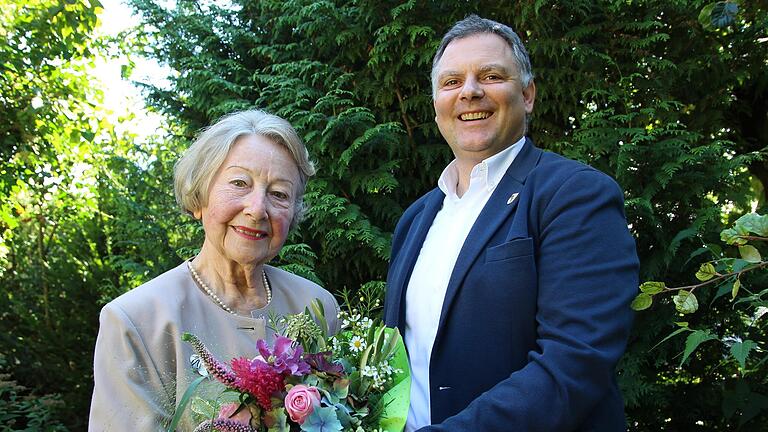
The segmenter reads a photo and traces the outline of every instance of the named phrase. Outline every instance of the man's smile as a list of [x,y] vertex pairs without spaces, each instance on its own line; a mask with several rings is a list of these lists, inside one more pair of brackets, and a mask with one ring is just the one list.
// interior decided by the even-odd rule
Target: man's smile
[[486,111],[482,111],[480,112],[476,112],[464,113],[459,115],[459,119],[463,121],[469,121],[482,120],[490,117],[494,113]]

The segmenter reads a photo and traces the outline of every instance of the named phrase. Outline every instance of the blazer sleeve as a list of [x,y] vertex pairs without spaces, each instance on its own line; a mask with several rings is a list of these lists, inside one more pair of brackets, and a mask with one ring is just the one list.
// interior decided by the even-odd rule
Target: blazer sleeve
[[[629,305],[637,289],[639,268],[634,241],[628,230],[623,210],[623,195],[617,184],[606,175],[590,168],[576,172],[541,197],[534,200],[529,212],[529,227],[535,244],[538,290],[536,319],[537,331],[537,349],[529,351],[526,365],[477,398],[463,410],[439,424],[419,429],[423,431],[572,431],[579,427],[590,413],[615,390],[615,367],[625,349],[633,318]],[[499,276],[510,280],[515,275]]]
[[168,401],[174,400],[166,392],[143,340],[130,318],[117,305],[109,304],[103,308],[100,317],[100,328],[95,348],[94,363],[94,390],[92,399],[88,431],[132,432],[137,431],[163,431],[162,425],[170,423],[171,414]]

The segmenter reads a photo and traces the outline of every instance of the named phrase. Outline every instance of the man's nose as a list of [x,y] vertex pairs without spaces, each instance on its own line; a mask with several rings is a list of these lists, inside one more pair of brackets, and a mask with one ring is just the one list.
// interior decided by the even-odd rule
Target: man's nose
[[464,83],[461,89],[460,96],[463,99],[468,99],[479,98],[483,96],[484,92],[480,84],[476,78],[470,77],[464,81]]

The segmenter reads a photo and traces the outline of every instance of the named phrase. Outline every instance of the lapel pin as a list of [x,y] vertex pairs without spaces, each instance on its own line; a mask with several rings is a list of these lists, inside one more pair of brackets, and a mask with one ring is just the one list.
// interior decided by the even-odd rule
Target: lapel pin
[[507,201],[507,205],[509,205],[513,203],[517,198],[519,194],[517,193],[513,193],[509,198]]

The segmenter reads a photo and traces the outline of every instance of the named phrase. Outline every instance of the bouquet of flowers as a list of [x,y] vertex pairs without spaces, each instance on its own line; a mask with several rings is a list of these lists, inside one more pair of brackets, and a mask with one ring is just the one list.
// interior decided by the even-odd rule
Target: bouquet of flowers
[[225,387],[216,400],[191,399],[197,384],[205,378],[201,377],[191,385],[181,401],[170,430],[174,428],[189,401],[200,424],[194,431],[247,432],[324,432],[335,431],[368,432],[372,431],[401,432],[404,426],[409,404],[410,374],[404,346],[399,331],[356,313],[341,312],[339,318],[342,323],[341,332],[332,336],[326,336],[326,324],[321,304],[315,301],[312,305],[315,317],[324,328],[317,324],[308,310],[304,313],[271,319],[277,332],[273,348],[262,339],[257,342],[259,356],[249,359],[244,357],[233,359],[228,365],[216,359],[196,336],[186,332],[181,339],[191,343],[204,368],[201,374],[217,379]]

